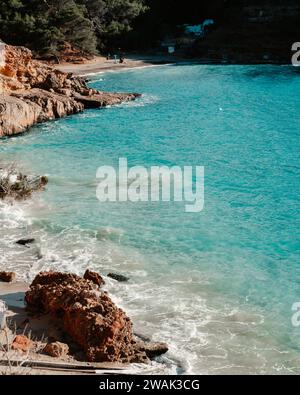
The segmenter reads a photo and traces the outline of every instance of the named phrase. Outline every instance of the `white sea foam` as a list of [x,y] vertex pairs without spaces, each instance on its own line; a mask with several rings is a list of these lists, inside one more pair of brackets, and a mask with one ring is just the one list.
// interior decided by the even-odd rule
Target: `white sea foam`
[[[282,351],[275,341],[265,345],[264,315],[234,306],[209,290],[210,281],[208,277],[197,271],[189,271],[184,268],[169,268],[161,257],[144,257],[136,250],[122,245],[123,230],[109,227],[100,228],[97,232],[90,232],[82,229],[78,226],[71,227],[59,225],[44,219],[45,212],[56,212],[46,205],[38,198],[27,203],[17,203],[13,205],[1,202],[0,207],[1,243],[0,268],[16,271],[25,280],[30,282],[39,271],[50,269],[75,273],[82,275],[87,268],[101,272],[106,280],[106,287],[115,302],[128,313],[133,320],[136,333],[150,338],[154,341],[166,341],[170,347],[169,353],[159,359],[159,363],[153,363],[144,373],[189,374],[198,373],[235,373],[294,372],[293,367],[280,366]],[[36,243],[28,248],[17,246],[14,241],[26,236],[35,237]],[[105,276],[110,272],[124,274],[130,278],[129,283],[119,283]],[[286,357],[293,361],[294,355],[288,353]],[[131,366],[138,371],[145,367]]]
[[137,100],[125,102],[113,107],[130,108],[143,107],[155,104],[159,102],[160,100],[160,98],[158,96],[146,94],[143,94],[141,98],[135,99]]
[[83,77],[89,77],[112,73],[132,72],[139,70],[148,68],[161,67],[174,65],[172,63],[168,64],[149,64],[141,66],[131,67],[132,68],[128,67],[121,68],[117,67],[115,68],[111,68],[107,70],[105,70],[105,68],[101,71],[86,73],[81,73],[80,76]]

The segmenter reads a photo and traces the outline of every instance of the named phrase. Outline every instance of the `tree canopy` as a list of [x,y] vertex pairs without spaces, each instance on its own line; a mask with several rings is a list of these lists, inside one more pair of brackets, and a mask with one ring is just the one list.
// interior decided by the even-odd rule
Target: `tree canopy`
[[146,10],[144,0],[0,0],[0,37],[8,43],[18,45],[25,45],[37,51],[57,51],[62,43],[66,42],[88,54],[94,54],[105,45],[110,38],[130,30],[133,19]]
[[[236,42],[241,38],[235,27],[245,25],[242,17],[246,9],[253,8],[255,14],[260,7],[264,7],[260,13],[272,14],[273,9],[283,10],[290,8],[290,13],[297,13],[299,6],[298,0],[290,0],[285,2],[280,0],[217,0],[155,0],[0,0],[0,38],[8,43],[16,45],[24,45],[38,52],[58,53],[65,43],[86,54],[94,54],[98,51],[110,51],[114,48],[143,49],[157,47],[165,37],[180,35],[180,27],[184,24],[199,24],[206,19],[212,19],[216,21],[215,28],[226,29]],[[299,24],[299,14],[294,21],[283,14],[283,21],[257,24],[255,28],[251,28],[247,34],[255,36],[254,31],[261,28],[286,36],[288,41],[296,34],[295,30]],[[226,37],[220,29],[218,42],[221,46]],[[261,39],[267,39],[267,35],[262,32]]]

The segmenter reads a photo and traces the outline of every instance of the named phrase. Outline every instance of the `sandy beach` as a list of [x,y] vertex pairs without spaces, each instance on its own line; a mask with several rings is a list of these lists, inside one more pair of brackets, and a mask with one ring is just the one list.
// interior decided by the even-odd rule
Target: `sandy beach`
[[175,63],[180,60],[173,56],[163,55],[157,55],[149,56],[143,55],[145,56],[128,56],[123,64],[120,64],[118,60],[116,61],[113,59],[108,60],[104,57],[98,56],[81,64],[69,63],[64,63],[55,66],[56,69],[67,73],[72,73],[76,75],[82,75],[82,76],[96,73],[105,72],[117,71],[144,67],[148,67],[166,64]]
[[106,373],[115,372],[126,369],[126,365],[122,365],[107,363],[92,363],[82,362],[73,356],[69,355],[63,358],[52,358],[40,352],[46,344],[48,336],[56,338],[63,336],[63,333],[55,321],[49,315],[43,316],[36,316],[28,313],[25,308],[24,299],[25,293],[29,288],[28,284],[18,281],[17,282],[9,283],[0,282],[0,300],[4,301],[8,309],[7,316],[8,327],[4,331],[0,331],[0,344],[7,344],[7,339],[10,345],[16,335],[26,335],[34,342],[35,346],[27,354],[9,349],[7,353],[0,349],[0,374],[40,374],[44,375],[61,374],[95,374],[98,370]]
[[[7,309],[6,315],[7,325],[6,329],[0,331],[0,375],[87,375],[130,374],[139,372],[144,373],[155,370],[155,366],[104,362],[106,363],[86,362],[84,356],[75,344],[71,344],[71,353],[62,357],[54,358],[44,354],[43,349],[50,339],[60,339],[61,341],[67,339],[66,334],[62,329],[58,322],[50,315],[31,314],[27,311],[24,301],[25,294],[29,289],[29,285],[21,281],[6,283],[0,281],[0,300],[5,302]],[[20,336],[25,335],[32,343],[32,347],[26,352],[12,349],[12,344],[16,336]]]

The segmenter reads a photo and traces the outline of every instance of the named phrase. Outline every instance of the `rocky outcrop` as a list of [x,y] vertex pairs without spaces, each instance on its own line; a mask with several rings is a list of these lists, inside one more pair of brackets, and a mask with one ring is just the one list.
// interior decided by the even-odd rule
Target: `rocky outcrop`
[[33,125],[39,123],[78,113],[82,111],[86,108],[98,108],[121,103],[122,101],[134,100],[141,95],[135,94],[110,93],[100,92],[88,87],[84,78],[79,77],[56,70],[45,63],[39,62],[33,59],[31,51],[23,47],[19,47],[5,46],[2,56],[4,61],[0,68],[0,137],[18,134],[23,132]]
[[85,274],[84,275],[84,279],[91,281],[95,284],[99,286],[100,287],[101,287],[106,284],[105,283],[104,279],[98,273],[90,271],[91,270],[86,270]]
[[25,88],[24,87],[22,83],[21,83],[16,79],[8,77],[4,75],[0,74],[0,93],[1,95],[6,93],[8,92],[20,90]]
[[84,96],[77,94],[74,97],[75,100],[83,104],[85,108],[98,108],[105,107],[113,105],[121,104],[121,103],[134,100],[142,95],[136,94],[124,94],[99,92],[96,94],[92,94],[89,96]]
[[10,96],[7,94],[0,96],[0,137],[5,136],[9,136],[21,133],[31,126],[37,123],[39,118],[39,115],[42,109],[38,106],[32,103],[27,103],[15,97]]
[[38,109],[36,113],[37,117],[37,122],[44,122],[48,120],[52,120],[63,117],[67,115],[75,114],[81,112],[84,108],[84,106],[72,98],[64,95],[50,92],[40,89],[35,88],[28,91],[17,93],[12,93],[12,97],[16,98],[29,106],[33,106],[33,107]]
[[[150,359],[168,352],[168,346],[164,343],[149,343],[135,337],[133,333],[133,324],[124,311],[117,307],[108,295],[99,287],[103,285],[101,281],[102,277],[96,273],[87,271],[84,279],[76,275],[56,272],[48,272],[40,273],[35,279],[25,297],[28,310],[40,314],[51,314],[60,322],[62,327],[67,333],[82,349],[85,353],[87,360],[91,362],[130,362],[147,363]],[[60,344],[50,344],[44,351],[55,356],[60,353]]]
[[33,282],[25,298],[28,308],[39,312],[50,313],[60,319],[65,330],[75,342],[79,344],[85,352],[88,361],[101,362],[134,362],[147,360],[146,354],[142,352],[135,347],[136,342],[133,337],[132,323],[125,313],[114,304],[108,295],[104,292],[93,282],[71,274],[66,274],[51,272],[39,274]]

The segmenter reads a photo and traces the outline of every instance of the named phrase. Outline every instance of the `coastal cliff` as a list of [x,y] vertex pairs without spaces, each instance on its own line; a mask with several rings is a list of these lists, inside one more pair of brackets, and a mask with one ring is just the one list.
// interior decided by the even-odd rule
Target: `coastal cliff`
[[[0,309],[2,300],[7,302],[8,307],[0,317],[1,329],[6,329],[7,334],[4,339],[0,329],[0,341],[5,347],[0,348],[0,372],[8,357],[12,361],[26,356],[38,366],[42,363],[44,367],[51,368],[55,363],[57,368],[63,363],[70,368],[76,363],[75,368],[81,362],[81,369],[97,367],[97,363],[118,363],[120,369],[122,364],[135,363],[147,364],[152,360],[168,352],[168,345],[164,343],[154,343],[135,334],[133,330],[133,323],[123,310],[117,307],[103,287],[106,283],[100,274],[87,270],[83,277],[73,274],[54,272],[43,272],[38,274],[30,286],[26,284],[16,282],[16,274],[12,272],[0,272]],[[10,304],[12,299],[7,300],[7,294],[13,294],[16,289],[23,291],[16,294],[21,305],[17,313],[12,313]]]
[[121,103],[125,101],[134,100],[141,95],[133,93],[107,93],[88,88],[86,79],[56,70],[47,64],[34,60],[31,52],[28,48],[4,45],[1,50],[0,75],[0,137],[9,136],[22,133],[35,124],[78,113],[89,108],[98,108]]

